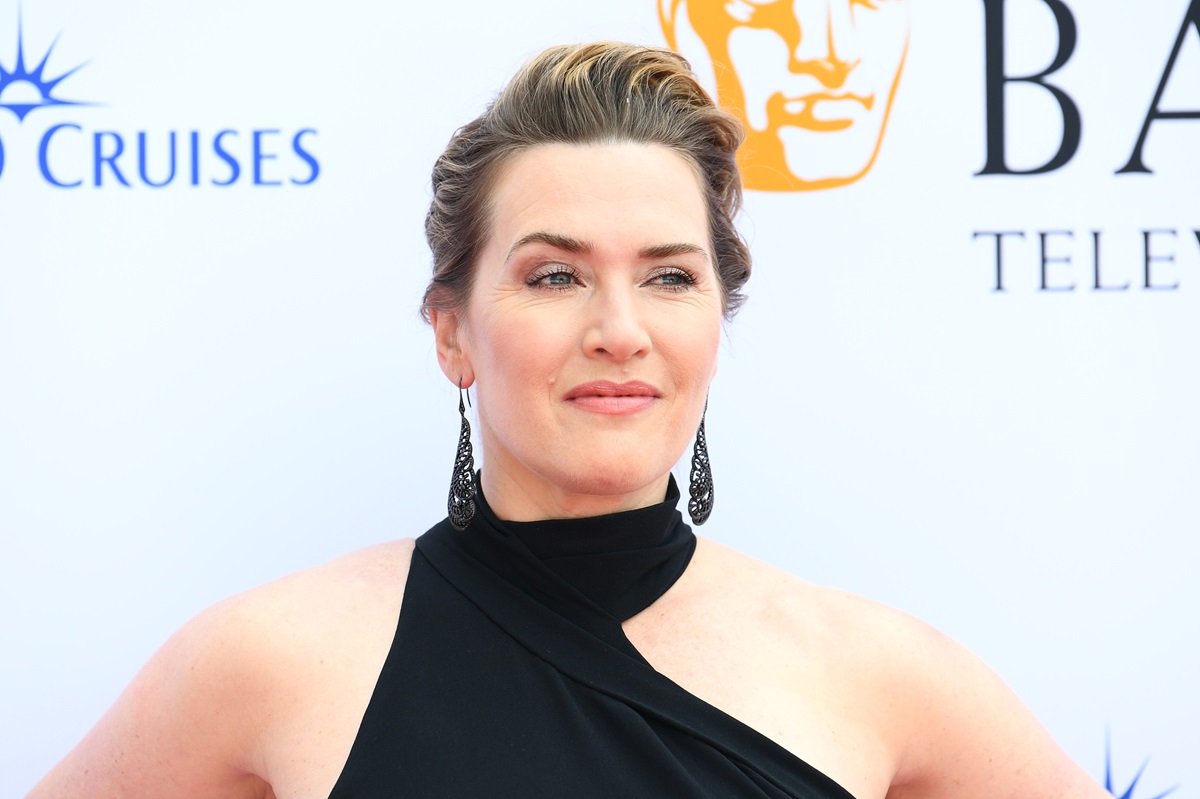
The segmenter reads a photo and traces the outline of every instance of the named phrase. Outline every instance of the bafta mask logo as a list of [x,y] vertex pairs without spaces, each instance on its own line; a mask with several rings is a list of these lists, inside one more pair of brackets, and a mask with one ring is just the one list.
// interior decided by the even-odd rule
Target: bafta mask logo
[[659,0],[659,17],[669,45],[688,59],[701,77],[711,76],[719,104],[741,118],[748,134],[739,156],[746,188],[769,191],[801,191],[827,189],[855,182],[869,171],[878,155],[907,52],[911,27],[910,0]]

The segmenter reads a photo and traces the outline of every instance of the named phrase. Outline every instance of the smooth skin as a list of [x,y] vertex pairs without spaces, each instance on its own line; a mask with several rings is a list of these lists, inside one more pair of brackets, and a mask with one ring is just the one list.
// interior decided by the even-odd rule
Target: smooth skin
[[[702,412],[707,387],[715,373],[721,321],[720,288],[713,270],[698,176],[685,159],[657,145],[610,144],[593,146],[547,145],[528,150],[511,161],[495,188],[493,232],[480,257],[474,290],[462,318],[442,312],[433,317],[439,362],[452,383],[476,384],[487,497],[503,518],[524,519],[589,515],[656,503]],[[861,598],[807,583],[702,538],[685,575],[655,603],[623,625],[628,637],[655,668],[694,694],[763,733],[845,786],[858,799],[1101,799],[1109,795],[1069,759],[1001,680],[965,649],[919,621]],[[342,769],[393,637],[412,549],[409,539],[358,552],[222,602],[188,623],[159,651],[91,732],[30,794],[30,799],[163,799],[325,799]],[[571,389],[596,380],[645,383],[657,391],[651,402],[580,403]]]

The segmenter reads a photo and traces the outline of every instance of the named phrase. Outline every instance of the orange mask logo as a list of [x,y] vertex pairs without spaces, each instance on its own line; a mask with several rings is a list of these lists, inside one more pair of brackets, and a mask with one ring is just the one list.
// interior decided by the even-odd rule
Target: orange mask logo
[[688,59],[702,79],[710,67],[718,103],[741,119],[748,135],[738,155],[746,188],[769,191],[801,191],[825,189],[853,183],[869,171],[878,154],[907,52],[911,26],[909,0],[659,0],[659,18],[669,45]]

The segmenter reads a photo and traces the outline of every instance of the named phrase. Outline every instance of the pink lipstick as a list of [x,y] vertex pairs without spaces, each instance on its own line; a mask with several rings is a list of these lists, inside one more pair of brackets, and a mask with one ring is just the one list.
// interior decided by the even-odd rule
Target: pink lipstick
[[640,381],[616,383],[609,380],[592,381],[575,386],[565,394],[564,399],[573,406],[590,412],[615,415],[630,414],[636,413],[650,406],[662,395],[656,387]]

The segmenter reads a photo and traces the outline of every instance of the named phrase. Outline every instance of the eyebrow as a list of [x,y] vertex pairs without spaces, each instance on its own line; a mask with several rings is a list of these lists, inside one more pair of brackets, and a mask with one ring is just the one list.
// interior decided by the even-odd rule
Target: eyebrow
[[[544,231],[535,231],[520,238],[509,251],[505,261],[510,260],[516,251],[530,244],[542,244],[575,254],[587,254],[593,252],[593,247],[588,243],[570,236]],[[699,254],[709,258],[708,252],[698,245],[687,243],[664,243],[641,248],[638,252],[638,258],[645,260],[653,260],[688,254]]]
[[638,254],[640,258],[649,260],[665,258],[688,254],[698,254],[708,257],[707,251],[698,245],[686,243],[667,243],[647,247],[640,249]]
[[576,254],[586,254],[592,251],[592,247],[588,244],[570,236],[543,231],[536,231],[521,237],[511,248],[506,258],[506,262],[511,259],[516,251],[530,244],[542,244]]

